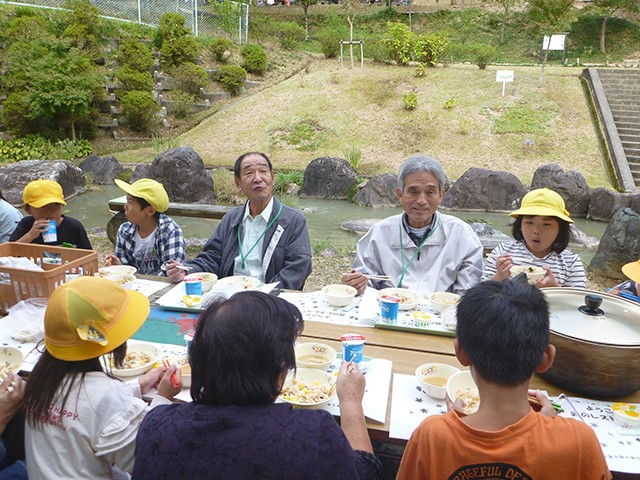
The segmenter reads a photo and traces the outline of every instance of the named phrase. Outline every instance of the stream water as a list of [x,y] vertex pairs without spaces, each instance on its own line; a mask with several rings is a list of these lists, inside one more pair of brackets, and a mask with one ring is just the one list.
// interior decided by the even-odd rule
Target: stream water
[[[352,248],[360,237],[360,235],[340,229],[340,224],[348,220],[377,218],[381,219],[400,212],[401,208],[379,208],[363,207],[347,201],[299,198],[295,207],[305,209],[312,245],[326,244],[335,248]],[[81,221],[86,228],[105,227],[112,215],[108,208],[109,200],[122,196],[123,192],[115,186],[97,186],[86,192],[69,200],[65,213]],[[457,211],[447,211],[446,213],[454,215],[464,220],[488,223],[494,228],[510,235],[511,218],[503,213]],[[220,220],[193,218],[192,217],[173,217],[182,228],[186,237],[209,238]],[[580,219],[576,219],[576,225],[586,233],[600,239],[608,223]],[[596,251],[584,250],[579,252],[586,266]]]

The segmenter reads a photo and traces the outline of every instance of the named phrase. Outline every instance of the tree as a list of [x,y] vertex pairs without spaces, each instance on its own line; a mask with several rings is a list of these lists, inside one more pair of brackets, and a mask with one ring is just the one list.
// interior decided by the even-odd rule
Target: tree
[[[69,49],[61,42],[54,42],[45,46],[38,44],[40,42],[30,42],[11,46],[9,53],[9,66],[6,82],[14,99],[12,104],[17,107],[7,116],[12,122],[7,126],[15,130],[28,129],[19,133],[42,133],[46,131],[53,135],[62,129],[68,129],[72,139],[76,140],[76,122],[89,122],[95,115],[94,102],[100,94],[103,82],[92,62],[82,51],[74,48]],[[16,109],[20,104],[27,107],[21,110]]]
[[640,8],[639,4],[640,4],[639,0],[593,0],[593,4],[596,8],[596,11],[602,16],[602,20],[600,33],[599,44],[600,51],[604,54],[606,54],[605,40],[606,30],[606,26],[608,18],[613,17],[618,13],[623,11],[632,12],[637,12]]
[[303,8],[304,15],[305,19],[305,29],[306,35],[305,40],[309,40],[308,18],[308,8],[313,5],[317,4],[318,0],[298,0],[299,5]]
[[497,0],[502,5],[503,9],[503,17],[501,27],[500,43],[503,44],[504,42],[504,36],[509,9],[517,4],[519,0]]
[[[550,35],[564,31],[568,31],[573,19],[573,0],[529,0],[529,15],[532,21],[537,25],[540,32],[544,35]],[[542,84],[544,70],[548,56],[548,49],[545,48],[543,52],[543,58],[540,76],[540,81]]]

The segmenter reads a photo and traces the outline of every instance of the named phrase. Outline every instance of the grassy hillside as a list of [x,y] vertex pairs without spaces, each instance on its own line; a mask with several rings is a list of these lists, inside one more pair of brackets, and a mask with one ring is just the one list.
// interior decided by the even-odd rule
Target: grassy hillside
[[[362,152],[361,173],[369,174],[393,171],[409,155],[418,152],[432,155],[441,160],[448,175],[456,179],[471,166],[509,170],[528,183],[537,166],[555,161],[564,168],[580,170],[592,187],[609,185],[599,148],[578,76],[581,70],[576,68],[554,67],[546,69],[543,84],[539,84],[540,67],[515,67],[515,82],[508,85],[506,97],[501,97],[501,85],[495,82],[495,68],[480,70],[474,66],[456,66],[428,70],[426,77],[414,78],[412,67],[398,67],[367,63],[363,69],[340,68],[336,61],[319,60],[297,75],[257,94],[241,99],[178,138],[179,143],[192,146],[209,165],[230,165],[239,153],[251,150],[263,150],[271,155],[277,167],[303,169],[314,158],[322,156],[343,156],[348,148],[357,148]],[[151,160],[155,153],[150,148],[118,153],[119,161]],[[403,95],[411,91],[417,93],[418,105],[414,111],[404,110]]]

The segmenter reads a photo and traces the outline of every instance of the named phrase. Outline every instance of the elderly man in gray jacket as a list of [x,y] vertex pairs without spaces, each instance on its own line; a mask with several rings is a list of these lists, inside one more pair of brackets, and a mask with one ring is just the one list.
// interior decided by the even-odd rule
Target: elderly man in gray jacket
[[[396,194],[405,212],[376,223],[359,242],[352,272],[343,275],[342,282],[356,288],[360,295],[368,284],[376,288],[405,287],[426,294],[437,291],[462,292],[479,282],[483,267],[482,246],[477,236],[470,226],[458,218],[436,211],[444,196],[445,173],[438,161],[430,157],[417,155],[410,157],[400,167]],[[390,280],[369,280],[367,275],[388,276]]]
[[[282,204],[273,194],[274,174],[271,162],[264,153],[251,152],[242,155],[235,161],[234,172],[236,186],[244,192],[249,199],[245,206],[235,208],[226,214],[212,236],[195,259],[185,261],[183,265],[191,267],[194,272],[213,272],[221,278],[234,275],[245,275],[254,277],[266,283],[279,282],[279,288],[301,290],[312,269],[312,256],[306,220],[300,212]],[[174,282],[181,281],[186,274],[178,262],[170,261],[166,269],[167,276]]]

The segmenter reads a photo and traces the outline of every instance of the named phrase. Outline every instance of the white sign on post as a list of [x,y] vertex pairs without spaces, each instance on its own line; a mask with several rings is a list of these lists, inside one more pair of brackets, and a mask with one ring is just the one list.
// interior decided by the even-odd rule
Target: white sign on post
[[556,35],[551,35],[550,37],[544,34],[543,43],[543,50],[561,51],[565,51],[565,39],[566,35],[562,34],[558,34]]
[[496,73],[496,82],[502,82],[502,96],[504,97],[505,93],[506,83],[509,82],[513,82],[515,74],[513,70],[498,70]]

